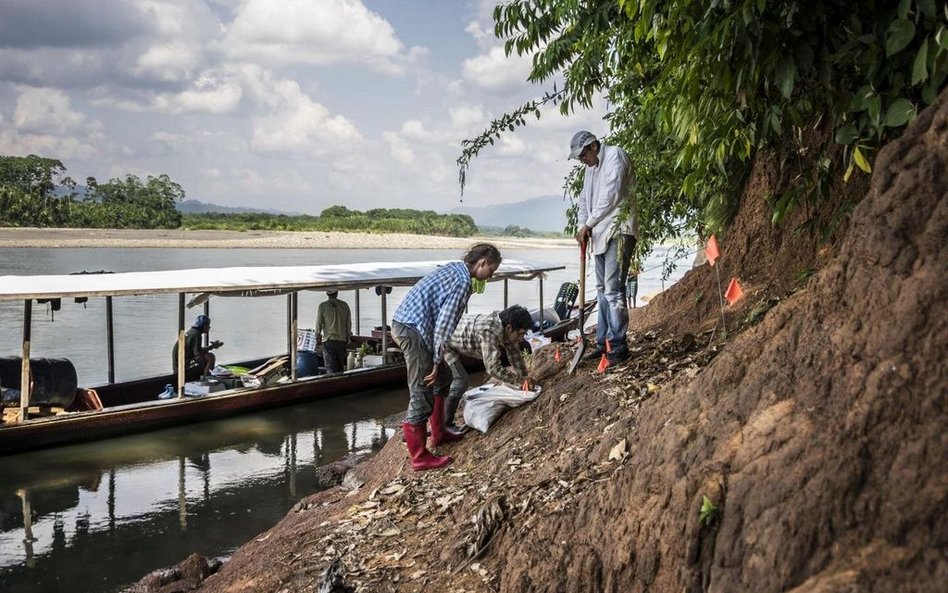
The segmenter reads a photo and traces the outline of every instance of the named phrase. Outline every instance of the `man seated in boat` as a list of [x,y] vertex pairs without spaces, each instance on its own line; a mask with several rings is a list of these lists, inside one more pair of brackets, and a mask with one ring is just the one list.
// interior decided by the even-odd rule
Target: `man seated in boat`
[[346,302],[338,298],[338,291],[327,291],[328,300],[319,304],[315,324],[316,345],[322,345],[324,364],[328,374],[338,373],[346,370],[346,347],[352,336],[352,325],[350,308]]
[[[206,348],[202,344],[204,335],[209,333],[211,322],[209,316],[201,314],[197,317],[191,327],[185,334],[184,344],[185,380],[193,380],[208,374],[214,367],[216,363],[215,355],[210,351],[223,345],[222,341],[212,341]],[[172,350],[172,357],[174,373],[178,373],[178,345],[176,341]]]
[[494,380],[520,386],[526,381],[531,389],[534,383],[527,370],[520,348],[527,332],[534,324],[532,316],[527,309],[519,305],[514,305],[502,311],[485,314],[467,314],[462,316],[445,350],[445,360],[453,373],[445,407],[446,424],[452,429],[456,429],[454,417],[462,397],[469,387],[468,376],[460,359],[461,354],[482,360],[489,376]]

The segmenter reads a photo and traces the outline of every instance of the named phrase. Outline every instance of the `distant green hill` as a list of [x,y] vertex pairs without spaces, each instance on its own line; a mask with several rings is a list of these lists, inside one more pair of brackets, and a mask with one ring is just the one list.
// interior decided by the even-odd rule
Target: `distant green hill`
[[233,213],[219,212],[183,213],[182,228],[195,229],[312,231],[337,231],[420,234],[462,237],[471,237],[479,230],[470,216],[459,214],[440,214],[435,212],[410,209],[374,209],[363,212],[336,205],[323,210],[319,216],[274,214],[258,212],[239,212]]
[[186,199],[176,205],[178,210],[184,214],[217,213],[229,214],[240,213],[262,213],[276,215],[298,216],[302,213],[296,212],[289,212],[266,208],[234,207],[202,202],[202,201],[191,199]]

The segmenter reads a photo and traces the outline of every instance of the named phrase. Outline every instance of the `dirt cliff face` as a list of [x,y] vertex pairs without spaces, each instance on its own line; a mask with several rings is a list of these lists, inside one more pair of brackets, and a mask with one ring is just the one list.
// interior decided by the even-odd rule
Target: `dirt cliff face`
[[[642,407],[632,439],[630,461],[616,479],[596,490],[571,520],[548,521],[530,539],[569,544],[549,547],[542,563],[513,541],[497,547],[506,564],[501,577],[504,591],[935,591],[948,582],[948,512],[948,415],[948,309],[948,96],[944,95],[901,139],[890,144],[877,159],[871,191],[854,212],[852,226],[837,256],[809,282],[807,289],[772,309],[762,323],[734,338],[714,361],[692,380],[680,379]],[[709,527],[697,521],[705,494],[715,503],[720,515]]]
[[[726,341],[708,331],[715,322],[715,307],[705,308],[703,319],[683,319],[683,312],[716,282],[709,267],[695,269],[633,321],[633,359],[610,376],[596,375],[589,363],[571,378],[562,373],[570,352],[556,362],[552,348],[537,354],[532,362],[551,374],[539,399],[502,417],[490,432],[441,448],[457,460],[448,470],[416,473],[407,468],[404,445],[396,438],[356,472],[362,486],[353,491],[334,489],[310,497],[276,527],[241,548],[200,590],[211,592],[342,591],[563,591],[777,592],[936,591],[948,581],[948,326],[948,97],[946,93],[878,156],[869,194],[858,204],[844,239],[804,288],[786,297],[789,263],[754,269],[751,293],[728,313],[730,323],[743,326]],[[744,235],[772,232],[762,210],[755,228],[749,209],[761,207],[749,199],[743,231],[729,233],[730,244],[755,244]],[[334,562],[335,589],[319,576]]]

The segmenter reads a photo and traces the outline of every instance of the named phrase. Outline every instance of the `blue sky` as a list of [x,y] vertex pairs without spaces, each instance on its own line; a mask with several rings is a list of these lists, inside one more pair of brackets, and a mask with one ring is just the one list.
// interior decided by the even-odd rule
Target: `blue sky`
[[[456,160],[462,139],[477,134],[493,118],[542,93],[546,88],[525,83],[530,57],[506,57],[492,33],[491,0],[4,0],[0,5],[0,154],[36,154],[61,159],[75,179],[167,173],[184,187],[189,198],[226,205],[316,213],[339,202],[352,208],[401,207],[448,210],[458,205]],[[477,158],[470,172],[464,204],[474,206],[518,201],[561,192],[563,178],[572,165],[565,159],[570,136],[579,128],[605,134],[601,108],[564,118],[553,110]]]

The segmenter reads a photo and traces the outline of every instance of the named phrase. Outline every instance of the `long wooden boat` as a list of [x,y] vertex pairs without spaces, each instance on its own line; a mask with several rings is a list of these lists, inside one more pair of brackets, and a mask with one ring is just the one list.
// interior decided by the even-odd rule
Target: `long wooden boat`
[[[337,374],[298,378],[296,366],[297,301],[299,291],[356,290],[373,289],[381,296],[382,326],[387,326],[386,286],[410,286],[445,262],[382,262],[344,265],[222,268],[105,274],[71,275],[0,276],[0,301],[23,301],[23,336],[19,415],[16,421],[0,425],[0,455],[88,440],[94,440],[292,404],[399,384],[405,380],[404,363],[385,356],[381,365]],[[247,297],[281,295],[287,296],[287,334],[289,377],[284,381],[253,388],[239,387],[196,397],[186,397],[183,364],[178,375],[158,375],[126,382],[114,382],[114,355],[112,317],[112,299],[117,297],[177,293],[178,297],[178,340],[183,343],[186,307],[203,305],[207,313],[209,299],[216,296]],[[46,417],[30,418],[30,343],[33,300],[106,298],[109,383],[93,387],[102,403],[102,409],[66,412]],[[505,260],[490,282],[503,282],[506,307],[508,280],[540,280],[541,309],[543,274],[564,267]],[[167,400],[155,399],[166,384],[177,385],[176,397]],[[381,352],[389,353],[388,332],[380,332]],[[266,358],[236,363],[251,368],[265,362]]]

